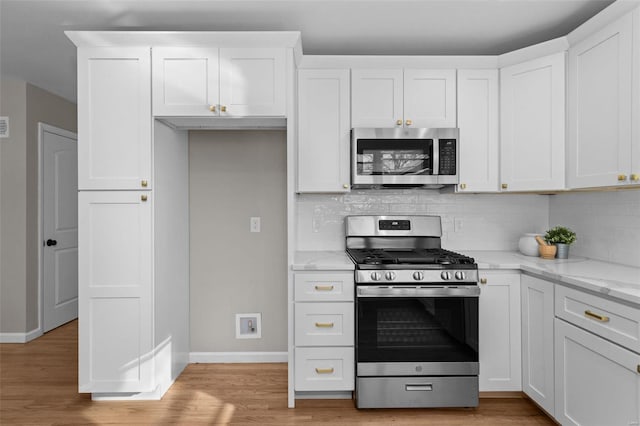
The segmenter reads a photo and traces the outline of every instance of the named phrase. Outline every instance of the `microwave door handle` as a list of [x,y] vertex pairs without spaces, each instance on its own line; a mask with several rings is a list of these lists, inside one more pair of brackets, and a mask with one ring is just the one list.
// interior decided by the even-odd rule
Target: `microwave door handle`
[[439,175],[439,168],[440,170],[439,163],[439,151],[440,153],[439,146],[439,139],[436,137],[433,138],[432,154],[433,160],[432,165],[433,169],[431,174],[435,176]]

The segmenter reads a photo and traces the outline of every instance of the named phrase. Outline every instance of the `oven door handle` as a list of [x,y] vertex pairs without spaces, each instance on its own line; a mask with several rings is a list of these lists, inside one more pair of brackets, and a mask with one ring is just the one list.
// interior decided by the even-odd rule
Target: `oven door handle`
[[405,286],[357,286],[357,297],[479,297],[481,289],[477,286],[451,286],[435,287]]

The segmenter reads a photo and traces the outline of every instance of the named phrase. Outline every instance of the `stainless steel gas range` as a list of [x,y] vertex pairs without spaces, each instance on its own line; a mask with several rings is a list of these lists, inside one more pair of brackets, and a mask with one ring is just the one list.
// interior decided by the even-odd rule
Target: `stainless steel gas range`
[[478,301],[479,294],[477,265],[473,259],[441,248],[441,222],[439,216],[348,216],[346,220],[346,242],[347,252],[356,265],[355,275],[356,289],[356,403],[358,408],[424,407],[472,407],[478,405]]

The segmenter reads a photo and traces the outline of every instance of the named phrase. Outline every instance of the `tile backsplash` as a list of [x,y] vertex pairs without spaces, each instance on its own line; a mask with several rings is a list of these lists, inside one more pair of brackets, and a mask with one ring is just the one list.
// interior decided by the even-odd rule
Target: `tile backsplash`
[[437,191],[423,190],[361,190],[342,195],[332,194],[297,194],[297,250],[344,250],[344,217],[349,215],[378,214],[400,215],[405,214],[424,214],[441,216],[443,230],[442,247],[452,250],[516,250],[519,237],[525,232],[542,232],[548,228],[549,206],[549,195],[497,194],[441,194]]
[[577,241],[570,247],[570,255],[580,256],[632,266],[640,267],[640,190],[623,190],[610,192],[586,192],[561,194],[550,196],[549,207],[549,226],[561,225],[569,227],[577,233]]

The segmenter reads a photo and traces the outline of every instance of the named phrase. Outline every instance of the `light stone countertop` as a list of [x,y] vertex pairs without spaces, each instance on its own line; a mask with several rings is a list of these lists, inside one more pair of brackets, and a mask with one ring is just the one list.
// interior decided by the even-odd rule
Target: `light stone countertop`
[[503,251],[463,251],[463,253],[474,258],[478,264],[479,269],[497,270],[502,269],[515,269],[547,279],[571,285],[635,304],[640,305],[640,268],[622,265],[580,257],[570,256],[565,260],[546,260],[539,257],[532,257],[523,255],[517,252]]
[[[633,267],[579,257],[571,256],[566,260],[547,260],[537,257],[525,256],[517,252],[507,251],[461,251],[467,255],[473,257],[481,270],[518,270],[544,278],[602,294],[640,306],[640,268]],[[344,251],[297,251],[295,255],[292,270],[297,271],[332,270],[354,270],[354,264]]]
[[344,250],[339,251],[296,251],[294,257],[294,262],[291,267],[292,270],[297,271],[330,270],[354,270],[355,266],[351,259]]

